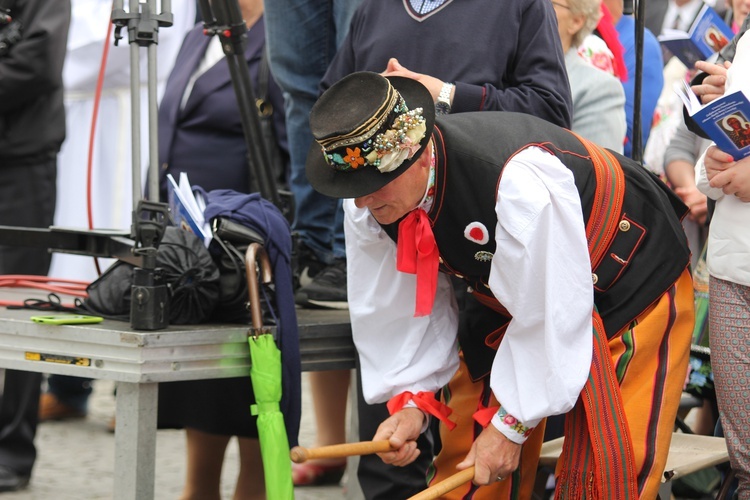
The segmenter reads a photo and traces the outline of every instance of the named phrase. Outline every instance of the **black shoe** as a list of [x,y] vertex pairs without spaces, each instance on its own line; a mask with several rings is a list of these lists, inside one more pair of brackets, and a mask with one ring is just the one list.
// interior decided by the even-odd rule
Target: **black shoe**
[[295,295],[295,302],[302,307],[338,309],[348,309],[347,292],[346,260],[342,259],[335,259],[334,263],[324,269],[313,279],[311,283],[300,288]]
[[317,257],[315,253],[302,242],[300,242],[298,247],[297,266],[295,280],[296,284],[295,289],[309,285],[313,280],[327,265]]
[[30,475],[22,475],[17,473],[10,468],[9,467],[0,465],[0,492],[7,492],[20,490],[27,487],[30,479]]

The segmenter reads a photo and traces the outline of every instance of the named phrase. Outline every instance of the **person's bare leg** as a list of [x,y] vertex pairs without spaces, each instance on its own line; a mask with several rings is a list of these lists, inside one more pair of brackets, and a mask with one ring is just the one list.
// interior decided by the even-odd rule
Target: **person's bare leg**
[[[309,375],[310,385],[316,421],[316,434],[314,446],[325,446],[344,443],[346,439],[346,412],[350,374],[350,370],[313,371]],[[292,464],[294,485],[300,486],[318,484],[331,484],[340,480],[346,464],[346,458],[335,458],[333,459],[317,459],[298,464]]]
[[714,410],[714,403],[708,399],[704,399],[702,407],[695,409],[695,418],[693,428],[693,432],[700,435],[713,435],[716,425],[718,412]]
[[[316,421],[316,446],[324,446],[343,443],[346,441],[346,412],[350,378],[350,370],[332,370],[330,371],[316,371],[309,374],[310,383],[313,399]],[[321,464],[333,464],[342,463],[341,458],[316,461]]]
[[230,436],[224,436],[205,433],[188,427],[186,431],[187,453],[187,467],[186,482],[180,500],[221,500],[220,490],[221,474],[225,452]]
[[259,441],[257,439],[245,438],[238,438],[239,451],[240,457],[240,469],[234,494],[233,500],[266,500],[265,492],[264,473]]

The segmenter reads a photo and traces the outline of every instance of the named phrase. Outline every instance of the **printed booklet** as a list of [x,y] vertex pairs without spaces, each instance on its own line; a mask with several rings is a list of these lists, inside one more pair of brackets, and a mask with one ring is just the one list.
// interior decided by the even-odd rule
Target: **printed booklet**
[[705,60],[728,44],[734,35],[731,29],[715,11],[708,5],[704,5],[696,17],[687,33],[679,30],[667,29],[658,37],[659,42],[689,68],[693,68],[697,60]]
[[723,96],[705,105],[701,104],[687,82],[683,81],[683,85],[678,92],[689,114],[701,128],[716,144],[720,149],[732,155],[735,161],[750,155],[750,100],[746,94],[740,90]]

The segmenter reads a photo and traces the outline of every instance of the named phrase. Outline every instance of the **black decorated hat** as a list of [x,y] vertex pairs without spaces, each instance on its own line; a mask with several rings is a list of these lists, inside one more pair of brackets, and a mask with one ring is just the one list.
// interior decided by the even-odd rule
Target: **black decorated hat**
[[373,193],[399,176],[419,158],[429,142],[435,119],[434,104],[431,94],[422,84],[412,79],[401,77],[387,77],[371,72],[359,72],[348,75],[324,92],[310,112],[310,126],[315,141],[309,151],[306,162],[306,175],[312,187],[322,194],[336,198],[354,198]]

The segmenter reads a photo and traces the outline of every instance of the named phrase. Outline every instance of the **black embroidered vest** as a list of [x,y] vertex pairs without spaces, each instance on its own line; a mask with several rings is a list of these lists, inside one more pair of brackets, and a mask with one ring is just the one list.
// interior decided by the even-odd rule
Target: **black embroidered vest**
[[[503,248],[495,249],[495,208],[497,189],[505,163],[526,146],[537,146],[557,156],[572,172],[581,198],[584,220],[590,219],[597,183],[589,153],[579,139],[570,132],[529,115],[513,113],[481,112],[449,115],[439,120],[433,137],[437,154],[434,202],[429,214],[441,258],[440,270],[465,281],[474,297],[462,311],[459,340],[473,378],[477,379],[488,374],[496,348],[510,318],[488,288],[491,255]],[[596,304],[610,338],[626,328],[642,312],[672,286],[688,265],[690,254],[680,220],[688,210],[661,181],[637,163],[620,155],[616,155],[624,173],[625,195],[619,225],[603,260],[592,273]],[[483,223],[489,237],[484,245],[463,236],[466,227],[475,222]],[[385,227],[389,235],[396,241],[398,222]],[[536,283],[518,283],[523,287],[540,286]]]

